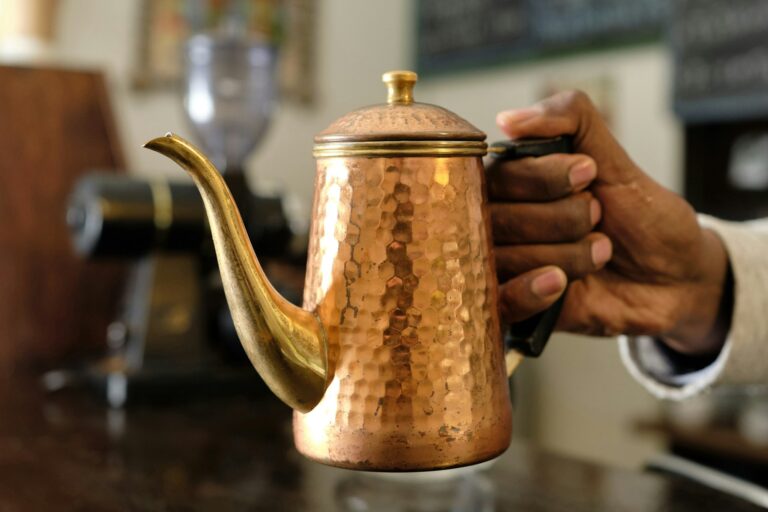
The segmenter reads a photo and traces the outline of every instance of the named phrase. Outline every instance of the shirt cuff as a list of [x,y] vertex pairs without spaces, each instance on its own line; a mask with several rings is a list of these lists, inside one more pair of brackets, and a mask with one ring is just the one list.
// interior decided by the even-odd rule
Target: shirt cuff
[[659,398],[673,400],[682,400],[698,394],[709,388],[716,382],[723,371],[732,345],[729,339],[726,340],[720,352],[714,360],[703,365],[699,364],[701,360],[687,357],[673,352],[656,339],[648,336],[631,337],[619,336],[619,348],[622,360],[632,376],[654,395]]

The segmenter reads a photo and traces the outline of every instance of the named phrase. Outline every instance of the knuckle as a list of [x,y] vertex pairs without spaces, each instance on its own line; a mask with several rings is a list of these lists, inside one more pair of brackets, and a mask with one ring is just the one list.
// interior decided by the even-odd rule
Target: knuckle
[[513,183],[518,187],[513,191],[523,194],[521,197],[535,201],[550,201],[559,199],[571,193],[571,187],[568,172],[572,162],[570,155],[554,154],[535,158],[529,158],[519,161],[516,178],[510,181],[510,187]]
[[499,290],[499,308],[502,318],[508,322],[516,322],[528,316],[533,312],[529,294],[525,293],[525,280],[523,276],[512,279],[502,284]]
[[503,205],[492,205],[491,222],[491,230],[494,241],[501,243],[509,243],[518,240],[520,236],[516,228],[517,223],[513,222],[510,215],[506,211],[506,209],[501,207]]
[[591,246],[592,245],[590,239],[584,237],[578,244],[578,257],[574,258],[574,264],[573,273],[575,278],[580,278],[595,271],[596,269],[592,259]]
[[537,174],[537,178],[541,183],[541,187],[548,198],[555,199],[562,197],[571,192],[571,187],[569,175],[569,170],[572,165],[572,160],[571,155],[554,154],[547,157],[542,157],[542,159],[547,159],[541,162],[543,168]]
[[509,267],[510,255],[508,254],[509,248],[508,246],[499,245],[495,245],[493,249],[496,266],[496,271],[505,270]]
[[486,186],[491,214],[493,213],[494,200],[501,196],[505,185],[503,181],[499,180],[497,176],[493,175],[489,177]]
[[582,111],[591,107],[592,103],[590,98],[584,91],[577,89],[565,91],[564,96],[566,105],[578,111]]
[[588,191],[578,193],[574,196],[575,202],[575,207],[573,210],[573,221],[579,235],[583,236],[590,232],[593,228],[591,216],[591,204],[594,197],[592,193]]
[[506,199],[525,198],[528,193],[527,181],[526,177],[528,173],[524,164],[518,161],[506,163],[498,168],[489,176],[487,186],[491,199]]
[[556,198],[562,196],[568,189],[568,183],[558,179],[549,178],[551,179],[542,178],[542,195],[549,198]]
[[508,184],[506,191],[508,196],[514,198],[523,199],[531,195],[527,184],[519,180],[515,180],[514,182]]
[[580,279],[593,272],[595,269],[591,261],[590,245],[582,240],[568,245],[567,248],[563,248],[558,254],[557,260],[565,272],[569,280],[573,280]]

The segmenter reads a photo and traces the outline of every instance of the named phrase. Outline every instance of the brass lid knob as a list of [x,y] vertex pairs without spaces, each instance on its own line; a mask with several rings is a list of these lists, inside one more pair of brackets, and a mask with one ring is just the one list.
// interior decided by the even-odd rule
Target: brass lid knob
[[387,104],[409,104],[413,103],[413,88],[419,76],[414,72],[398,70],[399,71],[391,71],[387,72],[382,75],[382,81],[387,85],[388,91]]

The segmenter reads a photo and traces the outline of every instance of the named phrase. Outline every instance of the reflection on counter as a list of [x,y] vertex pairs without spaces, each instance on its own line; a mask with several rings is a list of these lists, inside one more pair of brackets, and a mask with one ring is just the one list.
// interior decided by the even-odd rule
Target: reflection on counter
[[438,512],[442,511],[461,512],[492,512],[496,510],[495,485],[485,474],[486,467],[480,467],[471,472],[443,475],[458,470],[447,470],[417,474],[398,475],[398,479],[391,475],[363,473],[349,475],[336,486],[335,498],[341,510],[347,512]]

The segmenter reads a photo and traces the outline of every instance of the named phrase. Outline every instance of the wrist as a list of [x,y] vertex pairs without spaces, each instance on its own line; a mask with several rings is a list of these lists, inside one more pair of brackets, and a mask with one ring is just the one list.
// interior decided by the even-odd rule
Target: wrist
[[702,229],[702,247],[698,252],[698,270],[691,281],[683,286],[678,317],[670,331],[662,335],[662,341],[672,349],[682,354],[694,356],[715,355],[720,352],[730,327],[733,308],[733,280],[727,253],[721,239],[710,229]]

